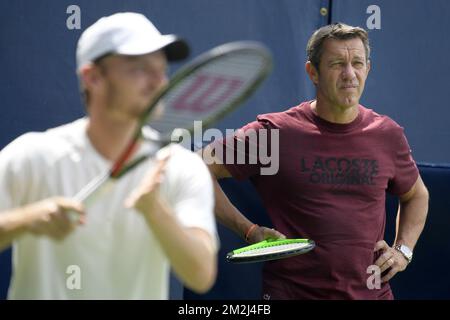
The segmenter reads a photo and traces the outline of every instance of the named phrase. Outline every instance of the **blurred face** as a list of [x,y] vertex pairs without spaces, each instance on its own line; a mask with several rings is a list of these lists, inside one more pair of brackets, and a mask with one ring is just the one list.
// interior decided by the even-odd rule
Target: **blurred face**
[[162,50],[151,54],[136,56],[128,56],[114,55],[106,57],[99,64],[99,66],[103,84],[99,93],[102,97],[109,111],[120,117],[125,117],[133,119],[140,116],[146,109],[158,90],[167,83],[167,60]]
[[345,109],[357,106],[364,89],[365,83],[370,67],[367,61],[363,42],[358,38],[352,38],[354,39],[342,40],[329,39],[324,42],[323,51],[319,67],[319,72],[314,70],[311,76],[317,87],[317,93],[320,98],[329,104],[341,109]]

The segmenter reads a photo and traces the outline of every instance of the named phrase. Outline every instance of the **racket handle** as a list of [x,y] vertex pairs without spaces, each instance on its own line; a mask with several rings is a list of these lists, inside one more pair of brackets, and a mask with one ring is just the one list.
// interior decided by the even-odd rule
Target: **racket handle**
[[[84,187],[74,196],[74,200],[78,201],[83,203],[85,207],[89,207],[95,200],[98,196],[107,192],[111,189],[115,181],[125,175],[136,167],[142,163],[151,156],[154,156],[154,154],[147,154],[139,157],[120,170],[114,178],[110,178],[112,172],[107,172],[104,174],[102,174],[92,180]],[[79,220],[79,214],[73,211],[69,211],[69,218],[73,224]]]
[[105,173],[95,178],[79,191],[73,198],[77,201],[82,202],[87,206],[89,206],[96,194],[100,191],[102,186],[108,181],[109,177],[109,173]]
[[80,216],[79,218],[79,213],[78,213],[74,211],[69,211],[67,214],[69,219],[72,224],[76,224],[79,222]]
[[[114,179],[109,179],[109,173],[105,173],[95,178],[78,192],[74,197],[74,200],[78,201],[83,203],[85,207],[89,207],[100,194],[102,194],[110,189],[114,183]],[[79,213],[73,211],[69,211],[68,215],[71,222],[74,223],[79,221]]]

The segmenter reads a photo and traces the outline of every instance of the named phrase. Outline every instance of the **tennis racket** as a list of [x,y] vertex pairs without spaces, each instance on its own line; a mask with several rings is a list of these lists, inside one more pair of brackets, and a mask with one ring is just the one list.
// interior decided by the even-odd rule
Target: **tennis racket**
[[[225,44],[212,49],[203,54],[181,69],[173,76],[166,87],[160,91],[139,120],[139,126],[131,141],[109,171],[95,178],[76,195],[75,199],[88,205],[94,201],[96,195],[105,190],[108,185],[120,178],[150,157],[154,156],[156,152],[145,154],[133,159],[134,152],[140,140],[148,138],[158,143],[160,148],[174,141],[176,137],[180,137],[180,129],[190,133],[195,130],[194,121],[202,121],[202,128],[207,128],[231,112],[248,98],[271,72],[272,66],[272,59],[269,50],[258,42],[240,41]],[[153,119],[152,114],[156,107],[162,104],[164,108],[164,114],[158,119]],[[147,125],[158,132],[156,136],[148,137],[144,134]]]
[[314,249],[315,245],[314,241],[307,239],[268,239],[255,244],[234,250],[228,253],[226,257],[227,261],[235,263],[245,263],[260,262],[281,259],[306,253]]

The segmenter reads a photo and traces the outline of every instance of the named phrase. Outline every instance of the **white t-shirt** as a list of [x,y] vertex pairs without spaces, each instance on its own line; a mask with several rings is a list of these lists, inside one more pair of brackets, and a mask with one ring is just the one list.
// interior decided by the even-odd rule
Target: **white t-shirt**
[[[168,299],[169,263],[142,214],[132,209],[124,209],[124,200],[139,183],[155,160],[149,160],[117,181],[106,193],[99,196],[87,210],[87,221],[60,243],[45,236],[38,237],[31,234],[22,235],[13,244],[13,274],[8,295],[8,299]],[[73,196],[90,181],[110,168],[111,163],[103,158],[92,146],[86,134],[87,119],[83,119],[40,133],[28,133],[18,138],[0,152],[0,210],[16,207],[52,196]],[[199,227],[211,234],[216,250],[218,246],[216,226],[213,212],[214,202],[212,182],[208,170],[199,156],[179,146],[173,145],[157,152],[161,154],[171,147],[171,155],[160,190],[168,201],[181,224],[188,227]],[[155,145],[146,143],[137,154],[156,149]]]

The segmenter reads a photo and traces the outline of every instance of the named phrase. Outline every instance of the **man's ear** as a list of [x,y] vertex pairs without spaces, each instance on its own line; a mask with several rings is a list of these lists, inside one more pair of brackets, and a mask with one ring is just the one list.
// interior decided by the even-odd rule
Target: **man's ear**
[[319,80],[318,79],[318,72],[317,70],[311,62],[312,61],[307,61],[305,65],[305,69],[307,73],[314,85],[317,85]]
[[367,63],[367,75],[368,75],[371,68],[371,60],[368,60]]
[[100,81],[101,76],[100,78],[99,70],[92,64],[87,64],[80,69],[79,73],[80,81],[84,88],[89,88],[89,89],[98,85]]

